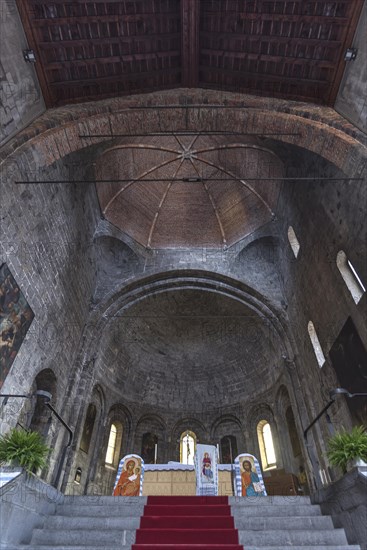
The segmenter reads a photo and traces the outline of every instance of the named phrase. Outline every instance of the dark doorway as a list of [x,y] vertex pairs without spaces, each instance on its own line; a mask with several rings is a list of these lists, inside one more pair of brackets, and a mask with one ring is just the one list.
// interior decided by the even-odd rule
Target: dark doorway
[[230,436],[225,436],[221,439],[220,443],[221,451],[221,464],[229,464],[233,463],[238,454],[237,444],[236,437],[232,435],[228,435]]
[[[352,393],[367,393],[367,353],[355,327],[351,319],[349,317],[332,347],[329,354],[333,366],[340,384],[340,386]],[[367,424],[367,397],[357,397],[355,398],[347,398],[347,404],[351,413],[354,424]]]
[[143,434],[142,441],[141,456],[146,464],[154,464],[155,460],[155,447],[158,442],[158,436],[150,432]]
[[87,411],[86,419],[84,424],[82,436],[80,446],[80,448],[83,452],[88,453],[92,436],[95,420],[97,411],[94,404],[89,404]]

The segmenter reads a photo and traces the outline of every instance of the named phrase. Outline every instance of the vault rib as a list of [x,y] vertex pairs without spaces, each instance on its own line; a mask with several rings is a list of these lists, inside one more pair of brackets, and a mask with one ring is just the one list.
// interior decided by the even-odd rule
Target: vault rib
[[[214,211],[219,227],[222,239],[223,246],[226,247],[227,243],[224,228],[220,219],[219,213],[214,200],[204,180],[202,178],[201,181],[206,192],[208,196]],[[200,174],[192,159],[190,157],[190,161],[199,177],[200,177]]]
[[149,234],[148,238],[147,247],[150,248],[152,238],[153,234],[158,218],[160,212],[163,204],[165,201],[169,191],[173,183],[173,181],[176,177],[178,172],[180,169],[184,161],[183,157],[172,179],[168,184],[164,193],[161,200],[156,213],[155,214]]
[[155,166],[152,168],[144,172],[138,176],[127,184],[116,193],[114,195],[109,201],[106,206],[103,210],[103,214],[106,214],[111,205],[117,198],[119,196],[125,191],[132,185],[137,182],[141,180],[148,175],[157,170],[172,163],[177,161],[180,157],[180,155],[174,159],[171,159],[160,164]]
[[229,176],[240,183],[244,186],[258,198],[270,213],[273,217],[275,214],[265,199],[249,184],[244,180],[237,177],[236,175],[222,167],[204,159],[198,158],[200,157],[195,156],[195,159],[198,161],[218,169],[220,171]]

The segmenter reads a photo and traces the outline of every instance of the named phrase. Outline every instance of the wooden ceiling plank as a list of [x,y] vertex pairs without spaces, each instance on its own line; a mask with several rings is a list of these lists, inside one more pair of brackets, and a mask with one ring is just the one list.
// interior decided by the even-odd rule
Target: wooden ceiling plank
[[233,21],[238,19],[243,20],[253,20],[274,22],[275,21],[303,22],[318,23],[331,23],[333,24],[338,23],[345,26],[349,21],[349,17],[333,16],[320,16],[302,14],[302,15],[279,14],[275,13],[252,13],[248,12],[244,13],[238,13],[234,15],[217,12],[212,13],[204,12],[207,19],[213,18],[214,19],[220,18],[221,24],[225,25],[227,21]]
[[98,77],[98,81],[94,78],[83,79],[73,80],[67,80],[51,82],[50,85],[55,87],[59,86],[63,87],[64,86],[70,87],[71,86],[82,86],[91,85],[98,86],[99,82],[103,83],[112,82],[118,83],[127,81],[132,80],[134,81],[153,77],[157,77],[162,74],[170,74],[174,73],[177,74],[181,72],[181,67],[176,67],[178,68],[164,69],[135,73],[124,74],[104,77]]
[[261,41],[280,43],[295,43],[316,45],[325,43],[328,47],[339,47],[342,41],[342,40],[315,39],[289,36],[275,36],[260,34],[241,34],[221,32],[213,35],[212,33],[205,31],[200,32],[201,40],[202,44],[204,39],[212,39],[217,41],[225,39],[248,41],[249,42],[263,40]]
[[181,37],[182,59],[182,85],[185,87],[197,87],[199,76],[199,28],[200,6],[199,0],[181,0]]
[[82,38],[58,41],[40,41],[39,44],[40,48],[45,49],[52,48],[56,46],[61,47],[65,47],[77,45],[83,43],[87,44],[102,43],[109,42],[107,43],[136,42],[143,42],[148,43],[154,40],[175,39],[180,38],[180,33],[164,33],[160,34],[152,34],[142,35],[126,36],[93,38]]
[[261,54],[244,52],[224,52],[221,50],[201,49],[201,55],[215,55],[219,57],[223,57],[223,60],[235,59],[246,60],[259,60],[277,62],[316,65],[321,67],[325,67],[330,69],[334,69],[335,65],[334,63],[325,59],[321,59],[301,57],[282,55]]
[[109,14],[105,15],[87,16],[69,17],[32,19],[32,26],[38,28],[46,25],[50,26],[67,25],[74,25],[77,20],[80,24],[103,23],[113,22],[122,23],[124,22],[129,23],[134,23],[146,21],[151,22],[153,15],[155,20],[167,20],[167,19],[179,21],[180,17],[178,13],[172,12],[173,13],[156,14],[122,15],[113,15]]
[[238,77],[249,80],[251,79],[254,80],[268,80],[269,82],[274,81],[294,83],[299,83],[302,87],[306,84],[315,84],[323,86],[329,85],[329,81],[314,79],[306,79],[303,81],[298,77],[287,77],[282,75],[278,75],[266,73],[253,72],[247,71],[233,71],[229,69],[212,67],[209,67],[205,65],[200,65],[200,72],[213,72],[230,76],[234,79],[238,79]]
[[147,60],[158,60],[161,58],[179,57],[181,51],[177,50],[175,51],[170,51],[156,52],[156,54],[138,54],[115,56],[111,56],[107,58],[99,57],[84,57],[83,59],[63,60],[57,60],[48,62],[47,66],[47,70],[51,70],[61,68],[66,68],[81,65],[98,65],[100,63],[104,65],[114,63],[118,63],[122,64],[125,62],[139,62]]

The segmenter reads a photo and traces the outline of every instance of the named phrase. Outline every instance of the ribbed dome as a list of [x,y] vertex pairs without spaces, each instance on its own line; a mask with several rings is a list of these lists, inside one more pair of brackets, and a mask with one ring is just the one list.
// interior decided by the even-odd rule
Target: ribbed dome
[[213,247],[218,248],[230,246],[272,219],[277,202],[283,172],[282,163],[272,151],[256,143],[250,143],[221,136],[176,136],[149,137],[121,142],[107,150],[98,158],[96,165],[96,178],[105,182],[98,184],[99,201],[105,218],[144,246],[154,248],[187,247]]

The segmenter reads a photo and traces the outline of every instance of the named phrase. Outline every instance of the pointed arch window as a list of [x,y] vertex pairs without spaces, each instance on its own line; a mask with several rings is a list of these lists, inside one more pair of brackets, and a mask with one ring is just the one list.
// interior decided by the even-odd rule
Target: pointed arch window
[[257,432],[260,450],[262,465],[264,470],[269,469],[276,468],[276,457],[270,423],[266,420],[261,420],[258,424],[257,428]]
[[366,289],[353,265],[348,258],[345,252],[341,250],[338,252],[336,262],[340,273],[353,298],[354,301],[357,305],[365,292]]
[[289,226],[288,231],[288,240],[294,254],[295,258],[297,258],[300,250],[300,244],[298,240],[294,230],[292,226]]
[[320,368],[323,366],[326,360],[319,340],[313,323],[309,320],[308,327],[308,331],[315,355]]
[[194,456],[196,449],[196,443],[197,439],[195,433],[191,431],[187,430],[181,434],[180,441],[180,462],[184,464],[189,464],[194,465]]

